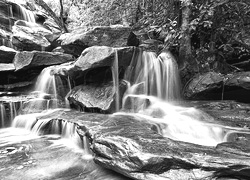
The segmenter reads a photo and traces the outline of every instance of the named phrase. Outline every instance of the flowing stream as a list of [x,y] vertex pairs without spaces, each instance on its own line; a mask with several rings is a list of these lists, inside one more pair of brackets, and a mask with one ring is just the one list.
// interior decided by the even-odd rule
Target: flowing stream
[[[1,127],[6,127],[7,124],[12,124],[11,127],[0,129],[0,179],[15,179],[17,176],[21,179],[91,179],[113,180],[125,179],[123,177],[100,167],[93,162],[93,156],[89,148],[88,138],[84,137],[80,137],[76,130],[76,124],[59,120],[52,120],[48,118],[39,119],[39,117],[57,113],[62,107],[66,112],[69,104],[65,98],[72,87],[69,77],[63,79],[53,74],[53,68],[49,67],[44,69],[38,77],[34,92],[30,92],[36,97],[28,101],[19,104],[18,109],[11,101],[7,107],[2,103],[0,106]],[[179,105],[181,101],[179,76],[177,64],[173,56],[168,52],[163,52],[158,56],[154,53],[141,51],[137,58],[133,58],[125,74],[125,80],[128,84],[128,88],[123,97],[122,108],[119,107],[119,86],[118,55],[115,50],[115,58],[112,69],[114,88],[116,92],[116,102],[117,114],[123,114],[143,117],[157,125],[159,133],[168,138],[208,146],[215,146],[219,143],[227,141],[227,136],[234,130],[209,123],[213,118],[207,114],[194,108],[183,107]],[[10,118],[7,118],[7,109],[10,113]],[[19,111],[21,114],[17,115]]]

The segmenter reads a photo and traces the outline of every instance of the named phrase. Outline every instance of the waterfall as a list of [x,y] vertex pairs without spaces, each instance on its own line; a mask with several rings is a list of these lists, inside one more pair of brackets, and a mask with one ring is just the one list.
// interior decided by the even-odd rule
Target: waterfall
[[180,85],[179,80],[178,67],[176,62],[174,58],[170,52],[165,52],[161,53],[158,57],[155,53],[151,52],[147,52],[143,51],[145,52],[140,52],[140,55],[132,60],[130,65],[125,74],[125,80],[129,83],[129,87],[127,90],[123,99],[123,109],[126,109],[128,107],[134,111],[137,112],[146,108],[147,106],[147,102],[151,96],[158,98],[165,101],[176,101],[180,99]]
[[36,21],[35,22],[35,17],[32,11],[29,10],[24,7],[20,4],[18,3],[20,2],[16,2],[16,4],[12,4],[10,7],[9,14],[10,17],[14,17],[18,19],[24,20],[28,22],[32,22],[35,23]]
[[111,70],[112,70],[113,86],[114,90],[113,90],[115,93],[115,102],[116,112],[119,111],[120,107],[119,106],[120,102],[119,101],[119,78],[118,63],[118,53],[116,49],[115,50],[114,59],[113,64]]
[[122,108],[123,112],[119,112],[114,114],[128,114],[142,117],[157,124],[159,133],[166,137],[176,140],[181,141],[189,142],[202,145],[210,146],[214,146],[219,143],[227,141],[227,137],[233,130],[207,122],[213,122],[213,118],[204,112],[190,107],[183,107],[177,104],[181,104],[180,83],[177,63],[171,53],[166,51],[158,55],[152,52],[143,52],[141,51],[139,55],[133,58],[130,65],[127,69],[124,77],[128,84],[128,88],[123,97]]
[[[7,101],[4,101],[0,102],[0,116],[1,120],[0,118],[1,123],[0,126],[1,128],[8,127],[9,127],[16,116],[17,116],[19,108],[22,106],[22,102],[17,102],[9,100]],[[2,100],[4,100],[4,98],[3,96]],[[5,100],[7,100],[7,98],[5,98]]]
[[[23,128],[28,130],[32,132],[37,135],[55,134],[59,135],[63,138],[68,139],[74,143],[72,144],[74,144],[81,148],[88,148],[86,144],[84,146],[84,144],[81,139],[76,130],[76,124],[73,123],[60,120],[47,118],[43,118],[41,117],[52,115],[50,114],[56,113],[61,109],[53,109],[51,110],[45,111],[41,113],[36,113],[20,115],[15,118],[12,124],[12,127],[19,128]],[[84,151],[88,152],[90,151],[86,150]]]
[[34,90],[33,94],[38,94],[38,97],[28,102],[28,106],[31,107],[36,107],[36,109],[44,110],[57,108],[62,107],[69,107],[68,102],[65,98],[68,92],[70,91],[71,87],[70,79],[68,78],[63,79],[59,76],[54,75],[53,72],[55,67],[50,67],[43,69],[43,70],[38,77],[37,80]]
[[0,106],[0,113],[1,123],[1,127],[5,127],[6,114],[6,110],[4,105],[1,103]]

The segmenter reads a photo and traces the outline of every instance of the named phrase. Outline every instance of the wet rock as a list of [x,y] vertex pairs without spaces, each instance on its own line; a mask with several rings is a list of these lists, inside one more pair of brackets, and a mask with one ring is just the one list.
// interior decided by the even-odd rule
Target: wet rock
[[190,83],[189,83],[185,89],[184,96],[188,98],[194,98],[199,95],[197,94],[208,92],[215,89],[221,89],[224,81],[224,75],[214,72],[209,72],[204,74],[196,76]]
[[[107,83],[82,85],[74,87],[68,95],[68,99],[71,105],[71,106],[76,107],[85,111],[86,112],[92,112],[90,111],[99,112],[103,112],[108,113],[115,112],[116,110],[116,93],[112,82]],[[118,102],[120,108],[121,107],[121,103],[122,97],[126,89],[126,85],[124,82],[120,82],[119,89],[119,98]]]
[[246,144],[250,137],[246,136],[248,140],[239,142],[232,141],[225,143],[219,144],[215,147],[209,147],[177,141],[162,137],[157,131],[156,125],[142,117],[125,114],[115,114],[111,115],[82,113],[71,110],[60,110],[38,119],[51,119],[52,122],[57,120],[70,122],[78,124],[78,133],[82,136],[87,136],[92,144],[91,147],[95,155],[94,159],[96,163],[106,168],[111,169],[133,179],[170,179],[174,180],[203,179],[210,180],[220,178],[229,178],[248,179],[250,176],[249,172],[250,168],[249,148]]
[[23,52],[18,52],[15,56],[14,60],[14,64],[17,72],[19,70],[29,69],[33,67],[43,67],[47,66],[60,64],[72,61],[75,59],[72,56],[72,55],[60,53],[53,52],[44,52],[34,51],[30,52],[26,51],[21,51]]
[[209,72],[194,78],[186,87],[184,90],[184,96],[188,99],[212,100],[235,100],[243,102],[250,102],[249,87],[250,89],[250,72],[235,72],[230,74],[224,75],[219,73],[213,72]]
[[[152,130],[153,125],[135,117],[129,116],[116,116],[110,117],[109,121],[103,123],[102,128],[95,134],[94,139],[93,149],[96,155],[95,160],[97,163],[107,168],[112,169],[125,175],[137,179],[154,179],[167,178],[175,180],[176,179],[194,179],[198,177],[201,179],[212,179],[212,177],[221,177],[226,176],[232,177],[237,176],[242,177],[249,176],[247,172],[250,170],[249,161],[249,154],[242,157],[242,153],[230,152],[230,153],[218,148],[205,147],[187,143],[174,141],[170,139],[164,138]],[[89,132],[95,131],[93,126]],[[238,168],[239,164],[242,168]]]
[[104,46],[94,46],[86,49],[85,49],[75,63],[74,69],[71,70],[74,71],[83,71],[100,67],[112,67],[114,63],[115,58],[115,54],[117,51],[118,57],[118,65],[119,67],[123,67],[125,68],[129,66],[131,61],[134,57],[132,56],[137,56],[139,52],[139,48],[129,47],[125,47],[115,48]]
[[127,27],[119,26],[101,26],[99,27],[94,27],[86,31],[85,29],[80,29],[67,34],[62,35],[58,40],[61,42],[62,47],[67,53],[72,54],[76,56],[80,56],[83,50],[88,47],[93,46],[99,45],[100,46],[121,47],[128,46],[137,46],[139,45],[139,41],[136,36],[131,32],[131,28]]
[[14,59],[15,55],[17,52],[17,51],[11,48],[4,46],[0,46],[0,57],[1,57],[0,59],[0,63],[12,63]]
[[245,89],[250,89],[250,72],[239,72],[228,76],[227,79],[229,79],[225,82],[225,86],[230,86],[241,87]]
[[13,35],[12,36],[12,41],[13,45],[17,47],[20,50],[26,51],[41,50],[50,50],[51,42],[50,44],[49,40],[53,41],[53,36],[52,32],[47,29],[43,28],[41,25],[29,22],[21,21],[17,21],[13,27],[12,28]]

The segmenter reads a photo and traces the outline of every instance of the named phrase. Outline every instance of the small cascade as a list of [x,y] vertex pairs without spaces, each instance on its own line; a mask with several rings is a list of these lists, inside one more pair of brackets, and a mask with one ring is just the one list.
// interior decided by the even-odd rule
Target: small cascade
[[6,116],[6,111],[5,107],[1,102],[0,107],[0,111],[1,125],[0,127],[5,127],[5,121],[7,117]]
[[155,123],[158,127],[158,132],[164,136],[175,140],[188,142],[208,146],[215,146],[219,143],[227,141],[227,136],[234,130],[212,124],[213,118],[205,113],[194,108],[188,108],[175,105],[174,104],[180,103],[180,84],[177,64],[170,52],[163,52],[158,56],[152,52],[141,52],[137,58],[133,58],[130,65],[126,71],[125,75],[125,79],[128,83],[128,88],[123,98],[123,105],[122,109],[125,111],[116,114],[129,113],[133,115],[142,117]]
[[119,103],[120,105],[119,98],[119,78],[118,63],[118,53],[116,49],[115,50],[114,61],[112,66],[112,70],[113,84],[115,95],[116,113],[118,111],[119,111],[120,108],[119,105],[120,107]]
[[65,79],[63,79],[59,76],[54,75],[53,72],[53,68],[55,67],[48,67],[43,70],[39,76],[33,93],[38,94],[37,98],[30,101],[30,103],[29,107],[34,107],[37,109],[44,110],[65,107],[69,107],[69,104],[66,98],[65,98],[68,92],[70,91],[71,87],[70,83],[69,78]]
[[[71,142],[81,148],[87,146],[87,145],[82,142],[82,140],[78,134],[76,130],[77,126],[73,123],[55,119],[47,118],[40,118],[54,113],[61,109],[54,109],[52,110],[45,111],[41,113],[34,113],[30,114],[20,115],[15,118],[13,122],[12,127],[19,128],[23,128],[29,130],[35,134],[38,135],[54,134],[59,135],[63,138],[70,140]],[[85,151],[88,152],[88,150]]]
[[138,58],[134,58],[131,62],[130,66],[127,70],[125,74],[125,80],[129,82],[129,87],[123,99],[123,109],[125,109],[129,106],[131,111],[131,109],[137,112],[146,108],[147,106],[147,100],[149,96],[156,97],[165,101],[176,101],[180,99],[180,87],[178,71],[178,67],[176,62],[173,56],[169,52],[165,52],[161,53],[158,57],[155,53],[151,52],[141,52]]
[[10,8],[9,14],[10,12],[10,17],[14,17],[18,19],[24,20],[28,22],[32,22],[35,23],[36,21],[35,22],[35,17],[32,11],[29,10],[24,7],[17,2],[17,4],[13,4]]
[[12,124],[12,122],[17,115],[18,113],[19,108],[22,106],[22,102],[8,101],[4,101],[6,102],[1,102],[0,105],[0,116],[1,120],[0,118],[1,123],[0,126],[1,128],[8,127]]

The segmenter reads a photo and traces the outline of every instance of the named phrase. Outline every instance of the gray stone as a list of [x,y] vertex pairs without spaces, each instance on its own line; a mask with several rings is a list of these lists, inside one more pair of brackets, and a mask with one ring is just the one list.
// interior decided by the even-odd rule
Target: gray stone
[[[79,109],[84,109],[84,111],[97,111],[109,113],[117,111],[116,110],[116,93],[112,82],[108,82],[110,83],[104,83],[100,84],[100,83],[84,85],[74,87],[70,93],[68,95],[68,99],[70,103],[76,107],[79,107]],[[126,85],[124,82],[120,82],[119,89],[119,100],[118,98],[119,103],[119,107],[121,107],[121,103],[123,95],[126,89]]]
[[139,45],[139,41],[136,36],[136,35],[131,32],[131,28],[129,27],[117,26],[101,26],[99,27],[94,27],[88,30],[82,29],[76,30],[70,33],[64,34],[57,40],[61,42],[61,44],[62,48],[68,53],[77,56],[79,56],[85,48],[92,46],[98,46],[96,45],[103,46],[117,47],[130,46],[137,46]]
[[17,21],[13,27],[12,28],[13,33],[12,37],[12,41],[13,45],[17,47],[19,49],[24,51],[41,50],[39,51],[45,50],[49,50],[51,45],[51,44],[48,39],[52,40],[53,39],[53,35],[51,31],[42,27],[43,26],[34,23],[22,21]]
[[117,52],[118,57],[117,62],[118,60],[118,66],[121,67],[125,67],[125,68],[129,66],[132,59],[132,58],[138,54],[139,50],[138,48],[130,47],[126,47],[114,48],[106,46],[93,46],[84,50],[81,55],[77,60],[75,63],[75,65],[74,69],[76,69],[76,71],[84,71],[88,69],[92,69],[100,67],[112,67],[115,59],[115,53]]
[[73,56],[68,54],[52,52],[44,52],[34,51],[30,52],[26,51],[22,51],[17,53],[14,59],[14,64],[16,68],[16,70],[21,70],[28,69],[32,67],[37,67],[55,65],[60,64],[72,61],[74,60]]

